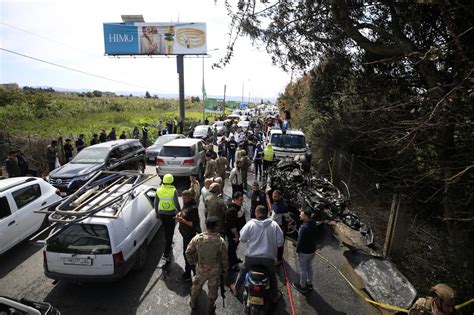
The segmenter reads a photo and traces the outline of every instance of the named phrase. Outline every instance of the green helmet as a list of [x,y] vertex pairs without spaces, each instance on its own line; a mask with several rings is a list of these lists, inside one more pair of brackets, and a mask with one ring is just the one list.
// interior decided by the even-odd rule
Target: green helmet
[[172,184],[174,180],[174,179],[173,175],[169,174],[165,174],[163,178],[163,183],[166,184]]

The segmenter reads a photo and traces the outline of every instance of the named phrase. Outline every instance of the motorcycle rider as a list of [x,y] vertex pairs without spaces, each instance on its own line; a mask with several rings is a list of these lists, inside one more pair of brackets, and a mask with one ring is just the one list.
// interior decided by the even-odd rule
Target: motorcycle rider
[[275,304],[281,297],[281,293],[278,289],[274,262],[277,256],[277,252],[279,247],[283,246],[283,232],[275,221],[267,217],[268,213],[267,209],[263,206],[258,206],[255,211],[256,215],[256,219],[250,219],[240,231],[240,242],[247,244],[244,263],[238,275],[235,283],[230,286],[231,292],[236,296],[243,284],[246,273],[250,270],[251,266],[258,265],[265,267],[268,276],[270,280],[270,287],[271,295]]

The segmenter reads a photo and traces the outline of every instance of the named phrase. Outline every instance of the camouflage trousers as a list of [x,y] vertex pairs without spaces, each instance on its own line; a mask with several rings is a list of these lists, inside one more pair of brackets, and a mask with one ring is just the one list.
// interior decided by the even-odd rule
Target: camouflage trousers
[[192,283],[190,303],[191,308],[195,308],[197,304],[197,300],[201,292],[203,286],[206,281],[208,282],[208,301],[207,310],[206,314],[210,314],[214,308],[215,302],[218,296],[218,292],[220,284],[220,280],[221,268],[212,266],[196,266],[196,273],[192,279]]

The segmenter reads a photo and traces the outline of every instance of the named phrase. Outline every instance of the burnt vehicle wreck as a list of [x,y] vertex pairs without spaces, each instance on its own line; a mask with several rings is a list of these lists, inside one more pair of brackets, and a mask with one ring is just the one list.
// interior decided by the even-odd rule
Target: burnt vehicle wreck
[[370,227],[365,223],[353,212],[348,209],[349,193],[348,187],[344,184],[347,190],[345,195],[333,184],[327,178],[312,176],[310,173],[303,170],[302,164],[296,161],[280,161],[277,165],[273,167],[268,171],[266,191],[278,190],[282,191],[288,203],[290,210],[290,216],[294,222],[289,222],[288,234],[294,237],[297,233],[299,225],[299,209],[310,207],[313,211],[312,219],[318,222],[323,222],[335,225],[342,225],[343,234],[350,239],[353,247],[360,249],[367,250],[367,246],[373,245],[373,233]]

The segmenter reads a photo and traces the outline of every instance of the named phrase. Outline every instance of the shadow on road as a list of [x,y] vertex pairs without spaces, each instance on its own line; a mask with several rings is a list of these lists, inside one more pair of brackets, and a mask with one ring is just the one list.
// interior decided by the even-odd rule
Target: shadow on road
[[163,275],[159,272],[153,277],[159,263],[164,250],[164,233],[161,228],[150,244],[148,250],[147,260],[144,268],[140,271],[132,271],[119,281],[111,283],[77,283],[61,281],[52,289],[44,300],[54,305],[65,314],[94,314],[98,313],[121,314],[134,314],[144,299],[152,292]]
[[25,240],[12,248],[0,256],[0,279],[4,277],[29,258],[39,251],[43,247],[30,244],[28,240]]

